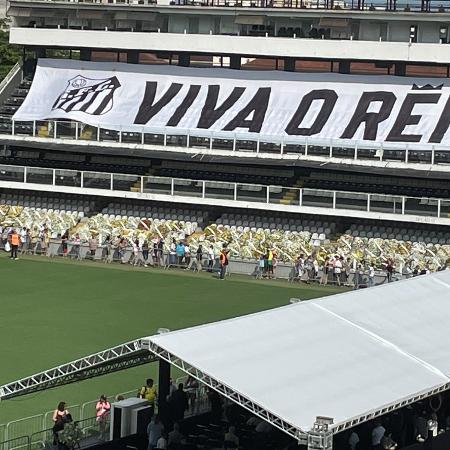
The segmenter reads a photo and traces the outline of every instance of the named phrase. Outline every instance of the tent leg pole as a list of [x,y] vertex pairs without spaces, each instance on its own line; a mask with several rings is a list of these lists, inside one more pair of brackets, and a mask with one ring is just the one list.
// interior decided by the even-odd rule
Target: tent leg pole
[[167,402],[166,400],[170,392],[170,378],[171,368],[170,363],[160,358],[159,361],[159,368],[158,391],[158,413],[162,422],[166,424],[168,418],[167,411]]

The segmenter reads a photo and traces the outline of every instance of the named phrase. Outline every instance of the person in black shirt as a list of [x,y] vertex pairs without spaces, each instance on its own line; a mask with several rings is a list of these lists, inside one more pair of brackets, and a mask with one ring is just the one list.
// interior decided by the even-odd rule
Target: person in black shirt
[[180,383],[177,390],[170,395],[169,404],[171,418],[173,422],[178,422],[183,420],[185,412],[188,408],[189,403],[188,402],[188,397],[184,389],[184,384]]

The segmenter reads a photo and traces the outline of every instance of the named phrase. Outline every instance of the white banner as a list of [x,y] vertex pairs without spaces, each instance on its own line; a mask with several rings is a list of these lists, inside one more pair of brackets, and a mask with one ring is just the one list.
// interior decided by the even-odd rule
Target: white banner
[[200,69],[169,66],[149,66],[118,63],[100,63],[66,60],[40,59],[29,95],[15,115],[14,120],[71,119],[102,128],[126,131],[150,131],[167,127],[187,129],[194,135],[196,130],[226,131],[232,133],[251,132],[266,136],[308,136],[315,138],[356,140],[360,141],[435,144],[450,145],[450,122],[450,82],[446,79],[422,79],[387,76],[358,76],[354,75],[289,73],[277,71],[241,71],[211,68]]

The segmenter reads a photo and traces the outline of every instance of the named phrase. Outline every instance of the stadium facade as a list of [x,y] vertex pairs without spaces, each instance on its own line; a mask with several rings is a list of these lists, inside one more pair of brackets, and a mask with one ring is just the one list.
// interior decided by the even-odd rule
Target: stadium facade
[[[389,0],[386,5],[366,5],[361,1],[351,3],[262,0],[225,0],[163,4],[145,0],[133,2],[30,1],[10,0],[8,7],[11,42],[23,47],[23,59],[0,85],[1,118],[0,123],[2,200],[25,207],[78,211],[79,203],[85,216],[97,213],[118,217],[166,213],[145,207],[173,206],[174,214],[186,207],[199,209],[183,214],[197,223],[288,232],[309,226],[320,243],[346,234],[355,238],[384,240],[395,255],[396,245],[434,252],[424,264],[438,268],[447,262],[450,239],[450,148],[448,130],[450,123],[450,55],[448,51],[450,11],[427,0],[418,5],[400,5]],[[147,361],[150,356],[138,354],[136,365]],[[328,440],[310,448],[332,448]],[[126,367],[125,357],[116,368]]]

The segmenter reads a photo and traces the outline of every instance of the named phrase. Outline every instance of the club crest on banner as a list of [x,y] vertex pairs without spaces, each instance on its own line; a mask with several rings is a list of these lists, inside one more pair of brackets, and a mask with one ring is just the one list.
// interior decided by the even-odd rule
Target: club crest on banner
[[116,76],[104,79],[95,79],[87,78],[81,75],[77,75],[69,80],[65,91],[60,94],[52,106],[52,110],[56,110],[60,109],[66,112],[79,111],[95,116],[102,115],[108,112],[112,109],[114,100],[114,95],[116,91],[121,85]]

